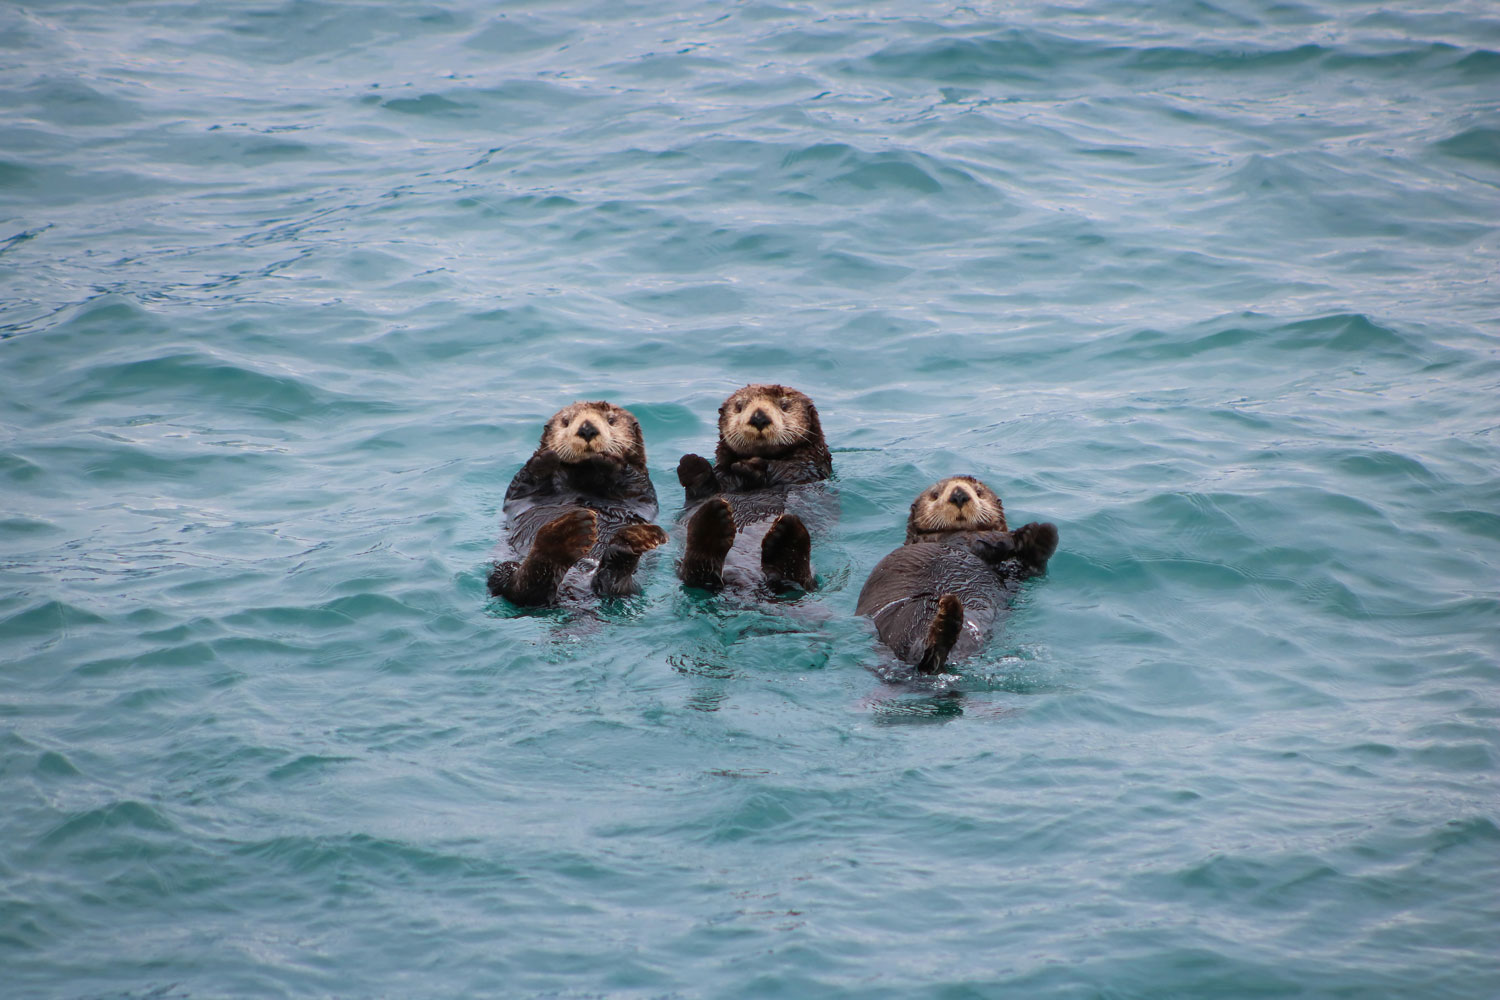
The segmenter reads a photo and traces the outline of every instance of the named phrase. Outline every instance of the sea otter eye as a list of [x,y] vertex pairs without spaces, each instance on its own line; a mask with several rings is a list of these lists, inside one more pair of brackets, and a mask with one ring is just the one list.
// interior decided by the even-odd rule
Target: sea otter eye
[[935,490],[928,492],[928,498],[932,500],[937,500],[939,496],[938,492]]
[[785,398],[778,400],[778,405],[781,410],[786,411],[790,406],[792,401],[788,398]]
[[738,413],[742,412],[745,404],[742,402],[735,405],[735,412]]
[[607,418],[608,424],[612,425],[616,425],[618,419],[612,415]]

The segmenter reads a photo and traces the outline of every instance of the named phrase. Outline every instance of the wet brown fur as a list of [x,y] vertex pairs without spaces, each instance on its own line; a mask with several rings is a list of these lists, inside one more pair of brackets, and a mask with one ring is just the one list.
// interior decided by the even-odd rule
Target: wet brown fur
[[832,465],[817,409],[807,394],[780,384],[751,384],[734,391],[718,410],[719,436],[712,465],[699,455],[684,455],[677,472],[689,502],[703,501],[688,522],[688,538],[680,571],[686,583],[714,590],[723,588],[723,563],[737,536],[735,520],[777,518],[761,542],[760,563],[765,583],[774,590],[811,589],[815,583],[810,561],[810,534],[800,518],[784,511],[785,495],[776,489],[816,482],[830,477]]
[[[633,575],[642,554],[666,542],[666,532],[646,519],[656,517],[656,497],[647,475],[645,447],[639,422],[629,411],[604,401],[576,402],[558,411],[545,423],[537,449],[507,489],[505,506],[513,539],[518,531],[535,530],[524,559],[497,564],[487,581],[491,594],[525,606],[552,603],[564,577],[578,561],[591,554],[599,561],[590,585],[599,596],[615,596],[635,592]],[[535,518],[548,509],[563,511],[538,527]],[[602,539],[599,533],[607,527],[611,533]]]
[[941,672],[963,633],[967,616],[975,615],[975,641],[981,639],[1019,581],[1043,572],[1058,543],[1056,526],[1036,521],[1008,531],[1002,503],[994,491],[973,476],[947,477],[920,493],[910,507],[905,544],[887,555],[873,570],[858,596],[857,613],[873,617],[882,640],[925,675]]
[[[715,467],[721,473],[734,473],[736,465],[743,463],[750,471],[764,468],[757,460],[786,463],[804,460],[811,467],[799,481],[811,481],[831,475],[831,461],[816,407],[808,396],[798,390],[778,384],[750,384],[732,393],[719,408],[719,439],[715,453]],[[770,423],[758,430],[751,422],[758,412]]]
[[987,485],[971,475],[957,475],[940,481],[918,495],[911,505],[908,519],[906,539],[907,544],[921,542],[942,542],[958,532],[1006,531],[1007,525],[1001,500]]
[[[566,464],[575,464],[595,455],[613,457],[643,472],[646,468],[646,456],[642,432],[638,420],[629,411],[605,401],[573,403],[554,414],[544,426],[537,453],[550,449]],[[586,424],[593,427],[598,436],[585,441],[578,433]]]

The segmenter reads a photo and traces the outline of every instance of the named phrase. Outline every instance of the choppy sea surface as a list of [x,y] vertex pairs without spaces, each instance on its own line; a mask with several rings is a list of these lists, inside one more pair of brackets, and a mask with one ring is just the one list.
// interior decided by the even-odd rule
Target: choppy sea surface
[[[1500,992],[1500,14],[1490,2],[712,3],[49,0],[0,8],[0,990],[7,998],[438,997],[824,998],[1496,997]],[[503,493],[552,411],[575,399],[609,398],[639,415],[668,526],[681,506],[677,457],[713,447],[715,407],[738,384],[782,380],[814,396],[833,447],[840,520],[816,545],[817,593],[772,605],[684,591],[672,573],[681,533],[645,567],[641,596],[600,606],[525,613],[485,595]],[[987,651],[937,683],[901,683],[853,604],[866,573],[895,544],[916,491],[955,471],[989,481],[1015,522],[1051,519],[1062,535],[1049,575],[1027,584]]]

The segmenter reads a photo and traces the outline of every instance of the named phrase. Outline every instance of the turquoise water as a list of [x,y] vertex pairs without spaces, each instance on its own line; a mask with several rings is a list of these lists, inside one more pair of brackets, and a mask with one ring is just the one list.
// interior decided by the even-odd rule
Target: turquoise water
[[[194,2],[10,3],[0,13],[0,990],[7,998],[416,997],[1493,997],[1500,994],[1500,454],[1500,19],[1488,3],[1351,3],[773,4]],[[574,399],[610,398],[640,416],[666,524],[681,506],[676,458],[713,446],[715,406],[736,385],[774,378],[813,395],[833,446],[841,520],[814,550],[820,592],[769,608],[683,592],[671,573],[680,535],[644,571],[642,597],[593,609],[521,613],[484,595],[503,492],[553,410]],[[976,473],[999,491],[1013,520],[1056,521],[1062,546],[981,657],[938,685],[900,686],[853,605],[865,573],[901,538],[906,506],[920,487],[955,471]]]

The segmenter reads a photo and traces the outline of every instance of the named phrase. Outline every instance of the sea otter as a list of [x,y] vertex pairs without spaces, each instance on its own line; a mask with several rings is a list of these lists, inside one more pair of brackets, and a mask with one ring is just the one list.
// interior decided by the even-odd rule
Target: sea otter
[[1022,580],[1043,573],[1058,544],[1058,531],[1052,523],[1029,523],[1013,531],[1008,530],[1001,500],[989,487],[970,475],[946,478],[921,493],[911,505],[905,543],[882,559],[870,574],[859,596],[855,613],[873,618],[880,639],[922,674],[939,674],[950,657],[968,656],[981,646],[997,617]]
[[678,572],[688,585],[716,591],[733,582],[764,585],[774,591],[814,588],[814,577],[810,562],[810,536],[803,515],[820,515],[820,497],[811,495],[808,487],[831,476],[832,464],[815,405],[804,393],[778,384],[751,384],[732,393],[719,409],[719,438],[713,463],[695,453],[683,456],[677,470],[690,509],[685,550]]
[[506,540],[513,554],[522,558],[498,562],[487,580],[489,592],[519,605],[531,606],[555,603],[563,579],[576,564],[592,573],[588,586],[596,596],[617,596],[637,592],[633,576],[642,554],[666,542],[666,533],[650,521],[657,515],[657,497],[647,474],[645,449],[639,423],[630,412],[604,401],[575,403],[559,411],[545,424],[539,447],[513,479],[505,495]]

